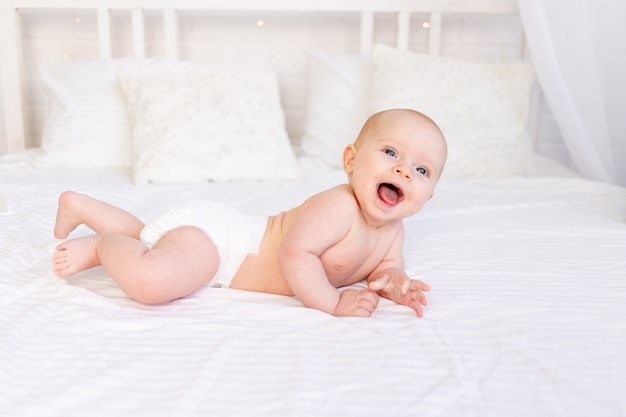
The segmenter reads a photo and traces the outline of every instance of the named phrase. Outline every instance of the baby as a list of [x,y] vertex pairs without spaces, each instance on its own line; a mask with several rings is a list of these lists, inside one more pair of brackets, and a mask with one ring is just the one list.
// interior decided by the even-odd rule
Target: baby
[[[175,209],[147,226],[130,213],[85,195],[67,191],[60,195],[54,235],[57,239],[66,238],[80,223],[89,226],[96,234],[64,242],[58,245],[53,256],[53,269],[57,276],[64,277],[101,264],[126,294],[138,302],[149,304],[162,303],[185,296],[208,284],[246,290],[296,296],[305,306],[338,316],[370,317],[381,296],[410,307],[421,317],[428,285],[408,277],[404,271],[402,246],[404,236],[403,219],[415,214],[433,195],[447,156],[446,142],[438,126],[422,113],[407,108],[378,112],[368,119],[354,143],[346,147],[343,154],[344,169],[348,176],[348,182],[311,196],[299,206],[265,219],[258,231],[244,230],[251,218],[240,220],[231,210],[209,203]],[[367,278],[367,289],[337,291],[338,287],[347,286]]]

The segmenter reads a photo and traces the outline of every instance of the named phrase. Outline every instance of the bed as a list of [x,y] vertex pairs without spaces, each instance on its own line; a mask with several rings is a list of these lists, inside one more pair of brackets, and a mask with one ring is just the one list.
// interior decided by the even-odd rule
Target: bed
[[[535,72],[523,51],[483,62],[445,55],[445,29],[460,17],[486,16],[519,25],[516,1],[325,1],[309,2],[193,1],[2,1],[2,69],[7,153],[0,160],[0,413],[4,416],[323,416],[625,416],[626,404],[626,188],[589,180],[559,164],[533,154]],[[292,207],[314,193],[347,180],[340,166],[341,148],[354,138],[367,113],[390,107],[415,107],[439,121],[449,142],[450,157],[434,198],[416,215],[406,220],[406,273],[432,285],[422,319],[408,308],[383,299],[370,318],[339,318],[305,307],[294,297],[207,287],[188,297],[157,306],[146,306],[128,299],[100,266],[61,280],[52,274],[53,231],[58,195],[66,189],[78,190],[130,210],[145,222],[178,202],[206,197],[253,213],[272,214]],[[37,45],[36,25],[62,13],[93,23],[99,49],[85,53],[89,59],[62,59],[44,66],[23,52]],[[195,20],[208,19],[212,41],[207,41],[204,59],[187,59]],[[235,24],[243,18],[264,33],[261,52]],[[318,33],[350,25],[343,38],[316,36],[299,27],[310,19]],[[227,43],[239,32],[237,54]],[[322,42],[327,49],[299,45],[303,42]],[[150,25],[163,29],[164,35],[151,36]],[[71,238],[91,233],[80,226]],[[46,104],[32,106],[40,93]],[[278,41],[283,49],[267,46]],[[294,88],[303,98],[298,105]]]

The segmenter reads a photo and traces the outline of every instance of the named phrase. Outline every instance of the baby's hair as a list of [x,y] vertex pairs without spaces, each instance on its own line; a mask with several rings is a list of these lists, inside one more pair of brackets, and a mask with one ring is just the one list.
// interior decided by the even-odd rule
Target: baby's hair
[[373,114],[367,119],[362,128],[356,140],[355,144],[363,137],[383,119],[391,113],[403,112],[411,114],[433,125],[438,130],[445,142],[445,138],[441,130],[435,121],[425,114],[413,109],[405,108],[399,108],[393,109],[383,110]]

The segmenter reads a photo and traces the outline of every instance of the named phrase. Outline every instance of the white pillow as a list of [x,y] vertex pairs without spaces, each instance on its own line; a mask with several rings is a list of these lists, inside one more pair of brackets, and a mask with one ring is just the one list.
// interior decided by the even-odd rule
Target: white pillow
[[42,69],[41,74],[45,93],[49,102],[49,112],[45,117],[41,146],[43,153],[36,163],[40,166],[63,167],[88,166],[130,166],[132,161],[130,134],[130,127],[124,101],[116,78],[121,74],[146,74],[173,73],[209,67],[209,64],[161,59],[146,59],[119,58],[115,59],[65,63]]
[[131,121],[134,156],[133,167],[133,179],[135,183],[171,183],[244,180],[273,180],[298,178],[301,173],[287,135],[275,72],[268,70],[243,70],[216,70],[183,74],[119,78],[127,104]]
[[493,63],[471,61],[448,57],[439,57],[404,51],[377,44],[373,49],[368,109],[371,113],[388,108],[412,108],[428,115],[440,126],[448,142],[449,153],[444,173],[444,177],[495,177],[524,175],[531,165],[531,142],[527,126],[528,121],[530,92],[535,76],[532,65],[525,61]]
[[308,51],[308,98],[304,132],[300,146],[302,163],[310,166],[330,168],[342,168],[342,153],[346,145],[354,141],[367,117],[367,84],[369,76],[369,57],[362,55],[331,54],[318,51]]

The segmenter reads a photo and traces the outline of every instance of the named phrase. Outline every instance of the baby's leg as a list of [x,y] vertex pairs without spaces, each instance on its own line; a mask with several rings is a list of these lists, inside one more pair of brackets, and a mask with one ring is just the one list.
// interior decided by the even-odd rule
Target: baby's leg
[[59,196],[59,203],[54,231],[54,237],[60,239],[64,238],[80,224],[85,224],[97,233],[112,233],[126,235],[138,239],[144,224],[133,215],[119,208],[86,195],[77,193],[72,191],[66,191]]
[[141,242],[128,236],[116,234],[105,234],[68,241],[60,245],[53,259],[55,274],[63,277],[93,266],[102,265],[126,294],[137,301],[147,304],[158,304],[188,295],[206,285],[215,275],[219,266],[219,257],[216,246],[204,232],[194,227],[184,226],[168,232],[156,242],[150,250]]

